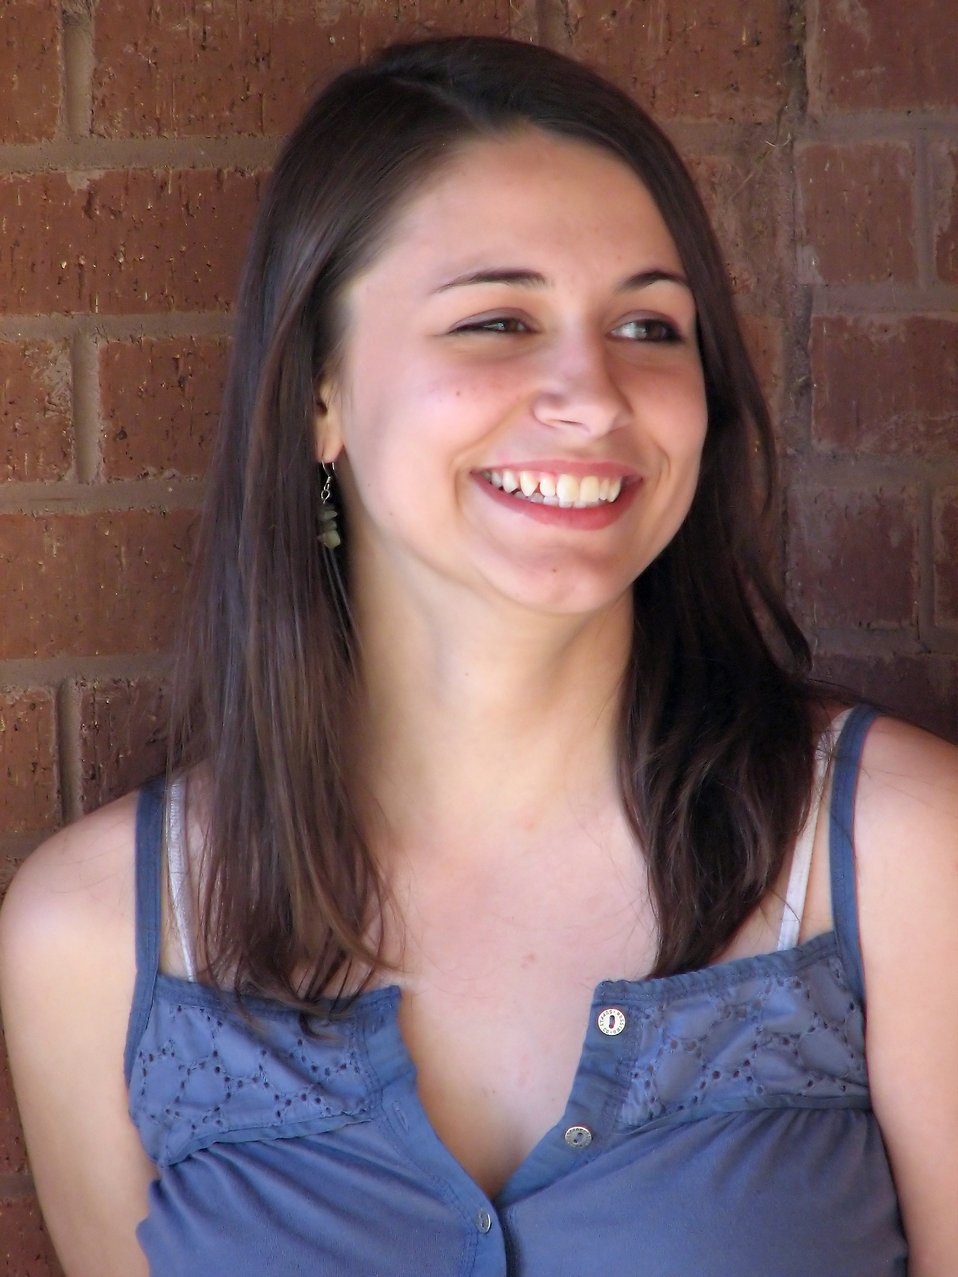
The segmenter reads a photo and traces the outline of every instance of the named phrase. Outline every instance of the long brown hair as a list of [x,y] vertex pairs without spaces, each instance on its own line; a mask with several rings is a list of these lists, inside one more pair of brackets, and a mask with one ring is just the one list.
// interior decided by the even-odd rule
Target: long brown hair
[[598,146],[627,164],[649,190],[675,240],[697,304],[709,423],[699,484],[690,514],[672,543],[636,582],[633,657],[623,689],[619,752],[622,800],[647,855],[661,941],[654,974],[692,969],[716,955],[774,881],[806,810],[812,767],[807,648],[763,566],[760,520],[773,495],[774,445],[768,414],[742,342],[718,246],[693,183],[667,138],[635,103],[590,70],[546,49],[494,38],[454,38],[397,46],[337,78],[314,102],[284,147],[259,213],[239,299],[232,362],[209,483],[174,703],[169,769],[202,764],[207,781],[200,951],[209,979],[305,1006],[352,970],[373,970],[380,955],[364,938],[382,903],[381,886],[362,831],[348,760],[360,746],[346,553],[320,546],[321,504],[313,438],[316,387],[337,353],[342,288],[374,255],[402,203],[435,168],[473,138],[501,137],[530,126]]

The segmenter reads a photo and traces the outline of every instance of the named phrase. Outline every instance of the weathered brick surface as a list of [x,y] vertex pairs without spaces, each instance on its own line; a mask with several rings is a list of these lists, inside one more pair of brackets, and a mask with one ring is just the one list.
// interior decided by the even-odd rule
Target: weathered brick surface
[[804,215],[801,231],[801,256],[804,278],[813,283],[840,284],[914,281],[916,273],[914,210],[913,203],[914,159],[912,148],[905,143],[833,144],[816,143],[796,148],[797,187]]
[[16,1108],[9,1068],[3,1044],[0,1037],[0,1175],[22,1175],[27,1169],[26,1154],[22,1130]]
[[163,683],[155,679],[126,680],[113,679],[80,686],[80,745],[83,810],[89,811],[134,788],[163,770],[165,759],[165,729],[167,694]]
[[932,316],[857,317],[825,316],[812,321],[810,355],[813,381],[813,437],[817,446],[832,450],[888,454],[903,453],[952,454],[958,440],[958,319]]
[[359,22],[360,42],[364,51],[372,51],[394,41],[446,35],[512,34],[517,38],[529,38],[529,11],[535,9],[535,0],[418,0],[400,0],[389,3],[377,3],[363,0]]
[[592,0],[570,0],[568,7],[573,53],[611,75],[660,118],[714,121],[773,122],[788,98],[790,67],[789,5],[782,0],[757,0],[744,7],[715,0],[655,0],[644,4],[596,3]]
[[62,1277],[62,1271],[57,1262],[53,1248],[42,1222],[36,1201],[32,1197],[16,1196],[0,1197],[0,1271],[6,1277]]
[[0,342],[0,480],[44,480],[62,478],[70,468],[72,457],[71,369],[69,352],[65,343],[44,341],[27,342]]
[[933,508],[934,542],[935,620],[941,625],[958,626],[958,487],[948,487],[936,494]]
[[0,109],[0,142],[28,143],[51,139],[56,133],[60,110],[62,76],[61,65],[61,30],[59,6],[48,0],[6,0],[0,7]]
[[772,148],[747,146],[738,153],[718,154],[687,153],[685,157],[718,234],[735,292],[758,297],[770,313],[778,312],[784,300],[790,251],[791,212],[790,179],[778,152]]
[[770,408],[776,428],[780,425],[785,395],[784,340],[782,320],[764,315],[744,315],[741,320],[747,347]]
[[94,132],[106,135],[274,134],[287,132],[319,85],[341,67],[354,63],[367,51],[399,38],[439,33],[509,34],[514,15],[510,0],[481,0],[477,3],[424,0],[386,6],[350,3],[317,5],[316,0],[286,0],[281,4],[264,5],[258,0],[173,0],[172,4],[136,4],[138,21],[131,31],[129,0],[98,0],[95,34]]
[[939,143],[931,148],[932,170],[932,231],[934,238],[934,251],[937,276],[945,283],[958,284],[958,145]]
[[0,833],[23,833],[51,828],[59,822],[56,728],[54,700],[49,688],[0,689]]
[[913,626],[917,619],[918,564],[918,499],[915,490],[904,485],[893,490],[794,488],[789,499],[789,563],[788,582],[791,599],[805,628],[813,632],[822,627],[893,629]]
[[231,300],[259,186],[257,176],[233,171],[132,169],[128,171],[72,177],[56,172],[0,179],[0,236],[4,245],[5,278],[0,288],[0,309],[23,313],[104,311],[118,313],[225,308]]
[[820,114],[836,111],[931,109],[958,105],[958,43],[955,39],[955,12],[953,0],[924,0],[908,4],[889,4],[887,0],[856,0],[852,3],[837,3],[833,0],[813,0],[808,12],[809,39],[807,53],[810,109]]
[[[0,902],[15,874],[23,862],[24,855],[8,852],[0,852]],[[36,838],[37,845],[43,841],[43,835],[38,834]],[[43,833],[52,832],[55,827],[51,825],[51,829]],[[0,1035],[0,1042],[2,1042],[2,1035]]]
[[173,635],[191,542],[192,513],[135,510],[78,515],[0,515],[0,578],[3,594],[4,624],[0,629],[0,659],[159,651],[167,648]]
[[200,475],[205,469],[220,409],[228,349],[225,338],[141,339],[104,343],[99,350],[100,395],[103,424],[101,451],[104,477],[111,479],[127,479],[159,474]]
[[930,654],[911,655],[897,654],[869,656],[822,653],[815,657],[814,672],[817,676],[850,691],[856,698],[871,702],[958,743],[958,657]]

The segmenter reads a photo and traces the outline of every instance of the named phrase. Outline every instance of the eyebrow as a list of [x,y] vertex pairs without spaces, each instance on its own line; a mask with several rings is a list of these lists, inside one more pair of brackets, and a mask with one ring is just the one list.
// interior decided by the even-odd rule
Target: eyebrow
[[[548,286],[548,280],[539,272],[520,269],[492,269],[468,272],[442,284],[434,291],[438,293],[459,287],[478,285],[501,284],[517,285],[523,287],[540,288]],[[677,284],[691,291],[689,283],[684,276],[676,272],[659,269],[652,269],[631,275],[619,284],[616,291],[623,292],[646,287],[659,282],[669,282]]]

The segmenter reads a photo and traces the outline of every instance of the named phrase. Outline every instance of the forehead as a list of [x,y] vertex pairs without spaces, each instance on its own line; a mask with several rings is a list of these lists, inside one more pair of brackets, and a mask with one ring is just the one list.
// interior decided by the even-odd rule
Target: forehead
[[380,268],[431,271],[440,275],[490,265],[534,266],[551,255],[575,253],[584,267],[636,270],[651,266],[680,272],[682,264],[671,234],[647,188],[628,165],[602,148],[530,128],[505,138],[473,140],[463,145],[411,192],[396,215],[369,273],[377,274]]

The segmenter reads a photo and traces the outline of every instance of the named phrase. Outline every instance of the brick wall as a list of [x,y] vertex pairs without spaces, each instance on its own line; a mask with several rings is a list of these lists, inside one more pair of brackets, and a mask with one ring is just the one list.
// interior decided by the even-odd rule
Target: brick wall
[[[327,0],[166,0],[7,0],[0,11],[0,885],[47,831],[136,783],[159,764],[165,667],[224,365],[231,299],[244,235],[275,146],[318,78],[388,39],[429,31],[506,32],[543,41],[597,63],[652,108],[690,157],[723,238],[750,338],[778,417],[788,498],[782,521],[781,563],[791,602],[815,641],[820,670],[958,738],[958,320],[958,62],[950,0],[840,5],[820,0],[618,0]],[[45,1277],[58,1272],[37,1217],[6,1075],[0,1071],[0,1272]]]

